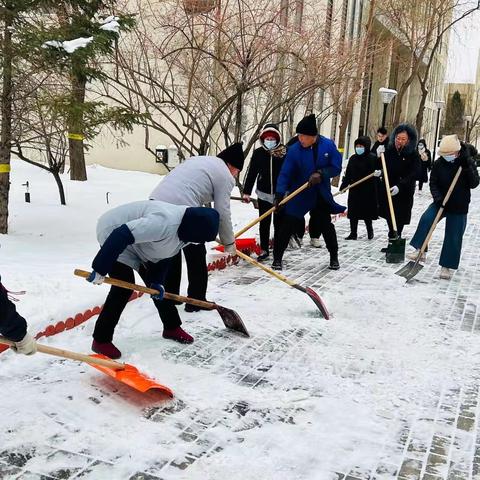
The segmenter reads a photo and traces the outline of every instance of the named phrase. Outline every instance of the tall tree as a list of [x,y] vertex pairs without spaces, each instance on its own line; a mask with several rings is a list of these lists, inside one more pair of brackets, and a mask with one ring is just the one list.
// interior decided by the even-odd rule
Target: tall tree
[[443,133],[448,134],[452,134],[456,133],[461,138],[463,137],[464,127],[464,119],[465,106],[464,102],[461,97],[459,91],[455,91],[451,98],[449,100],[447,105],[444,128],[443,129]]

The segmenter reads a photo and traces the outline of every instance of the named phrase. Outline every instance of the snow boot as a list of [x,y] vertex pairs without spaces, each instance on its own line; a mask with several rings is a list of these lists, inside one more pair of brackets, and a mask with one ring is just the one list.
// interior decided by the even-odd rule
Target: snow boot
[[258,255],[256,260],[259,262],[260,262],[267,259],[269,256],[269,252],[267,251],[262,250],[259,255]]
[[272,269],[275,270],[279,271],[283,270],[283,267],[282,260],[274,260],[272,264]]
[[92,343],[91,349],[96,353],[104,355],[112,359],[117,359],[121,357],[121,353],[115,346],[112,342],[108,342],[104,343],[99,342],[94,339]]
[[450,280],[452,276],[452,270],[448,268],[444,267],[441,268],[440,277],[441,279]]
[[357,240],[357,234],[355,233],[350,233],[346,238],[345,236],[345,240]]
[[338,259],[338,254],[330,254],[330,263],[328,268],[332,270],[338,270],[340,267]]
[[313,236],[310,240],[310,244],[311,246],[316,248],[320,248],[321,246],[320,238],[313,238]]
[[[184,308],[185,312],[191,313],[193,312],[197,312],[201,310],[208,310],[210,309],[186,303]],[[203,301],[207,301],[208,300],[202,299],[201,300]]]
[[171,329],[164,329],[163,334],[163,338],[170,339],[181,343],[190,344],[194,342],[194,338],[186,332],[179,326]]
[[[416,261],[418,256],[420,252],[420,250],[415,250],[414,252],[410,253],[409,252],[406,256],[409,260]],[[426,262],[426,254],[424,251],[421,256],[419,260],[419,262]]]

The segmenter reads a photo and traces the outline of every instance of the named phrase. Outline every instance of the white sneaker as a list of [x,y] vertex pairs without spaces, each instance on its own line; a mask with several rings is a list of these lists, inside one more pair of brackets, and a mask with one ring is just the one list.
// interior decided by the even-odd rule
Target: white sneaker
[[321,247],[321,243],[319,238],[311,238],[310,241],[310,245],[316,248],[320,248]]
[[[409,253],[406,256],[409,260],[416,261],[420,250],[415,250],[415,252]],[[424,251],[421,256],[419,260],[421,262],[426,262],[426,254]]]
[[452,272],[451,269],[444,267],[441,268],[440,277],[441,279],[450,280],[452,276]]

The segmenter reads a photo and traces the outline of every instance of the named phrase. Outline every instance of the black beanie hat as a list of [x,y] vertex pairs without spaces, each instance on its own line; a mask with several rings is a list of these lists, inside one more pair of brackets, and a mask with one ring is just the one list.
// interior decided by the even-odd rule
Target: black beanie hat
[[245,158],[242,145],[243,145],[240,141],[231,145],[218,154],[217,157],[221,158],[224,162],[229,164],[236,168],[237,168],[241,171],[243,169],[244,163]]
[[178,237],[183,242],[203,243],[203,242],[216,240],[215,239],[219,229],[219,214],[214,208],[200,207],[189,207],[186,210],[178,229]]
[[298,124],[296,128],[296,133],[305,135],[314,136],[318,135],[318,131],[317,127],[315,114],[310,114],[302,119]]

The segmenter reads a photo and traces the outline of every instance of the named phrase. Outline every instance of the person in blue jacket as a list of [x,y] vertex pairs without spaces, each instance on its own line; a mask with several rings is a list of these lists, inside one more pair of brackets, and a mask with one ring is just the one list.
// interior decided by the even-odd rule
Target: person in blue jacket
[[331,220],[331,214],[337,214],[345,211],[346,207],[339,205],[334,201],[331,191],[330,179],[341,173],[342,157],[333,141],[319,134],[316,123],[315,115],[311,114],[302,119],[297,126],[298,141],[289,148],[283,165],[277,181],[275,203],[276,207],[287,193],[291,193],[308,181],[310,187],[289,201],[283,209],[280,227],[274,236],[274,260],[271,268],[278,270],[283,270],[283,255],[291,236],[298,228],[298,223],[302,220],[306,213],[310,211],[311,219],[309,228],[311,236],[319,237],[323,234],[326,245],[330,255],[329,269],[339,269],[338,252],[338,244],[335,228]]
[[14,342],[14,346],[12,348],[18,353],[29,355],[36,353],[37,349],[36,340],[27,331],[27,324],[25,320],[16,310],[15,306],[11,300],[9,299],[7,290],[2,285],[0,276],[0,334]]

